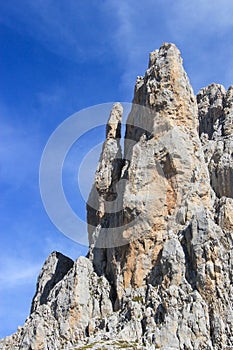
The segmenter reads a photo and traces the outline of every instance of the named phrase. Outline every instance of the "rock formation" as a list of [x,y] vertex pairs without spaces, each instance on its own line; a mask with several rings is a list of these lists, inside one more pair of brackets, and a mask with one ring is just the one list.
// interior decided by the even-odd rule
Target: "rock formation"
[[36,294],[33,301],[30,315],[23,326],[13,335],[0,341],[0,349],[44,350],[61,349],[123,349],[207,350],[233,349],[233,248],[233,86],[226,92],[223,86],[214,83],[200,91],[195,98],[183,66],[179,51],[174,45],[165,43],[160,49],[151,53],[149,65],[144,77],[137,78],[132,109],[128,117],[123,152],[120,146],[122,107],[119,103],[114,105],[107,124],[106,137],[96,172],[95,179],[87,204],[87,219],[90,246],[88,256],[79,258],[74,262],[59,253],[52,253],[47,260],[38,279]]

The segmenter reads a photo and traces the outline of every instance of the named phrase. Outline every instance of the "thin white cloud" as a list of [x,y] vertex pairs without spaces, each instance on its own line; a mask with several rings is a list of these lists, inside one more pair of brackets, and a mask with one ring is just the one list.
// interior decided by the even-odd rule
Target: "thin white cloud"
[[174,41],[180,44],[187,56],[187,63],[194,87],[199,89],[204,86],[213,82],[221,83],[227,87],[233,82],[232,65],[232,61],[230,58],[233,54],[232,40],[233,30],[233,2],[228,0],[218,1],[208,1],[198,0],[194,2],[188,2],[184,0],[180,0],[174,3],[173,10],[174,15],[171,18],[169,25],[170,32],[173,32]]
[[223,83],[227,85],[233,80],[232,71],[232,63],[230,59],[233,53],[233,49],[229,37],[233,36],[233,2],[230,0],[216,1],[198,0],[193,2],[184,0],[173,1],[169,0],[158,1],[146,0],[143,2],[134,2],[131,0],[126,0],[123,2],[112,0],[108,4],[115,16],[118,24],[114,38],[114,43],[116,47],[116,51],[122,63],[124,70],[122,77],[122,88],[131,87],[134,82],[137,75],[144,74],[147,64],[148,57],[145,55],[160,46],[165,41],[172,41],[180,48],[184,58],[186,60],[185,64],[188,68],[195,88],[200,88],[203,84],[210,83],[214,80],[220,81],[222,78]]
[[[224,44],[227,35],[232,32],[233,4],[232,0],[198,0],[193,2],[185,0],[146,0],[142,2],[130,0],[121,1],[113,0],[89,4],[85,2],[79,2],[72,0],[68,2],[61,1],[55,6],[53,1],[33,1],[26,0],[18,6],[7,4],[9,16],[2,16],[1,21],[6,22],[8,17],[12,20],[6,24],[16,26],[18,30],[23,30],[39,41],[50,50],[72,60],[90,60],[98,58],[104,61],[104,57],[109,55],[109,51],[114,52],[120,62],[123,71],[122,76],[122,87],[126,90],[126,97],[132,96],[132,87],[135,82],[136,76],[143,74],[146,68],[148,59],[148,53],[158,47],[165,41],[173,41],[181,50],[185,58],[196,60],[196,64],[209,78],[217,76],[210,71],[212,65],[212,71],[218,71],[217,67],[224,64],[224,70],[219,68],[220,74],[227,83],[232,78],[228,76],[232,72],[230,60],[224,62],[233,52],[231,43]],[[195,85],[202,85],[197,68],[189,70],[194,78]]]
[[192,1],[194,2],[183,0],[177,0],[172,7],[174,15],[171,19],[171,23],[179,23],[179,25],[176,29],[176,31],[183,30],[181,29],[189,30],[192,28],[199,26],[198,34],[203,33],[203,29],[210,33],[214,33],[218,34],[220,32],[222,33],[228,30],[233,28],[232,16],[233,14],[233,2],[230,0],[222,0],[221,2],[217,0],[210,1],[200,0]]
[[80,256],[82,255],[86,255],[87,251],[87,247],[82,246],[77,244],[73,241],[63,237],[63,235],[60,235],[56,233],[56,240],[52,238],[51,231],[50,233],[49,231],[44,240],[44,247],[43,252],[46,254],[50,253],[53,251],[58,251],[72,259],[75,260]]
[[5,255],[3,260],[2,256],[1,259],[0,283],[0,289],[2,290],[10,288],[14,288],[20,286],[20,285],[35,284],[37,277],[42,266],[41,262],[37,263],[31,261],[31,262],[27,259],[13,258],[15,257],[7,258]]
[[[2,15],[0,20],[10,26],[15,28],[20,32],[25,32],[30,36],[37,40],[50,51],[74,61],[80,61],[95,59],[104,55],[107,51],[107,42],[106,38],[108,26],[105,22],[105,18],[102,12],[103,7],[99,1],[98,4],[92,3],[92,7],[88,3],[74,0],[54,2],[52,1],[36,1],[24,0],[19,6],[9,3],[4,6],[7,10],[7,15]],[[97,21],[100,16],[102,21]]]
[[39,104],[43,106],[43,108],[49,107],[47,106],[53,105],[58,102],[63,96],[64,91],[60,88],[56,90],[58,91],[54,91],[50,93],[49,94],[44,92],[45,91],[38,92],[36,97],[37,97]]
[[[37,169],[39,150],[39,146],[38,135],[35,129],[34,130],[30,127],[26,125],[14,125],[14,123],[3,118],[0,124],[0,174],[1,182],[15,189],[19,187],[31,177],[37,175]],[[32,184],[31,180],[28,185]]]

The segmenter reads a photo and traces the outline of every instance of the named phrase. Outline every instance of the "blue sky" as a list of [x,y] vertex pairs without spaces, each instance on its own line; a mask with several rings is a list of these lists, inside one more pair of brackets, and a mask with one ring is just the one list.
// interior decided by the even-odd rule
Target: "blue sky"
[[[28,314],[35,289],[36,279],[42,264],[50,252],[58,250],[74,259],[82,254],[86,254],[86,248],[68,239],[53,226],[45,211],[40,197],[38,176],[40,160],[45,145],[50,135],[60,123],[72,114],[86,107],[111,101],[131,101],[136,75],[143,75],[147,67],[149,52],[160,47],[164,41],[174,42],[181,51],[185,66],[195,91],[212,82],[222,83],[226,88],[233,83],[233,2],[229,0],[198,0],[194,1],[182,0],[150,0],[140,1],[92,0],[44,1],[12,0],[0,3],[0,41],[1,45],[0,60],[0,162],[0,178],[1,194],[0,209],[1,231],[0,280],[0,337],[10,334],[23,324]],[[76,146],[79,157],[92,147],[85,142]],[[97,144],[103,140],[104,129],[90,137]],[[85,217],[85,203],[77,197],[76,205]]]

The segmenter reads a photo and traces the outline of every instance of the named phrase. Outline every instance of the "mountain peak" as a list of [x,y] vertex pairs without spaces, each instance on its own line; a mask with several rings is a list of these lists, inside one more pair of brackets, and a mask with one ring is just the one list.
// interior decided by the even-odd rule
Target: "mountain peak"
[[144,77],[137,77],[132,107],[127,120],[124,153],[120,143],[123,108],[121,104],[114,104],[106,126],[106,136],[96,171],[94,181],[87,205],[87,220],[90,247],[88,257],[80,257],[75,262],[57,253],[52,253],[46,262],[39,277],[31,313],[24,326],[13,335],[0,341],[0,349],[32,349],[36,350],[59,349],[177,349],[201,349],[218,350],[233,347],[233,310],[233,276],[232,272],[233,258],[233,132],[232,127],[233,105],[233,87],[225,91],[222,85],[212,84],[200,91],[196,98],[182,64],[180,53],[174,44],[164,43],[159,50],[153,51]]

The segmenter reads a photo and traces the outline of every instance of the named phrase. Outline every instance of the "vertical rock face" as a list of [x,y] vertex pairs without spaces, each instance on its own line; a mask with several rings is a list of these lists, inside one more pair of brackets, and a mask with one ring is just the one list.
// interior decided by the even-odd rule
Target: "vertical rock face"
[[[125,239],[126,244],[122,247],[115,246],[108,249],[93,249],[93,263],[98,273],[103,273],[114,282],[117,296],[116,307],[121,305],[121,300],[125,288],[145,286],[155,264],[160,258],[164,243],[169,237],[169,232],[177,234],[197,211],[211,204],[209,181],[209,175],[206,167],[202,165],[204,160],[197,129],[197,103],[182,64],[178,49],[173,44],[164,44],[160,50],[151,54],[149,67],[144,78],[138,78],[135,90],[134,104],[127,121],[124,156],[122,167],[118,166],[118,175],[114,175],[119,181],[124,180],[124,185],[118,193],[122,207],[121,217],[122,229],[117,230],[116,235]],[[109,158],[103,157],[108,151],[108,138],[104,145],[96,175],[95,186],[98,189],[103,167],[110,175],[112,165],[109,166]],[[107,223],[99,203],[99,208],[96,212],[100,220],[92,235],[102,235],[102,230],[106,230]],[[111,163],[115,162],[114,157],[116,153],[112,154]],[[132,221],[134,225],[126,225]]]
[[117,216],[116,214],[119,210],[116,203],[117,195],[117,186],[120,177],[122,165],[122,155],[120,142],[121,134],[121,123],[123,110],[121,104],[115,103],[109,117],[106,128],[106,141],[104,142],[95,177],[95,183],[90,194],[87,205],[87,217],[89,236],[89,242],[90,246],[102,246],[106,245],[109,238],[103,230],[101,234],[99,232],[101,227],[116,226],[117,224]]
[[216,84],[212,84],[200,91],[197,97],[199,108],[199,114],[200,126],[199,130],[204,149],[206,160],[209,170],[211,180],[211,184],[218,197],[226,196],[233,198],[233,85],[226,92],[223,86]]
[[[134,98],[133,103],[150,107],[154,111],[152,120],[152,130],[157,134],[157,120],[154,116],[159,113],[160,118],[166,118],[172,124],[180,126],[184,126],[192,131],[197,125],[197,107],[195,98],[186,73],[184,70],[180,53],[176,46],[172,44],[165,43],[159,50],[156,50],[150,54],[149,68],[146,72],[144,77],[138,77],[135,88]],[[129,136],[129,131],[126,136]],[[144,129],[145,125],[143,120]]]
[[95,176],[95,180],[87,204],[87,216],[90,247],[87,258],[81,257],[74,262],[58,253],[53,253],[46,262],[39,277],[36,294],[33,300],[31,314],[24,326],[13,335],[0,342],[0,349],[83,349],[89,347],[95,349],[181,349],[186,350],[203,349],[216,350],[233,348],[233,255],[232,251],[233,239],[232,117],[233,113],[233,87],[227,91],[220,85],[212,84],[199,92],[196,100],[182,64],[179,50],[172,44],[165,43],[160,49],[151,53],[149,65],[144,77],[137,78],[132,108],[128,117],[123,152],[120,147],[122,107],[119,103],[114,105],[107,124],[106,135]]

